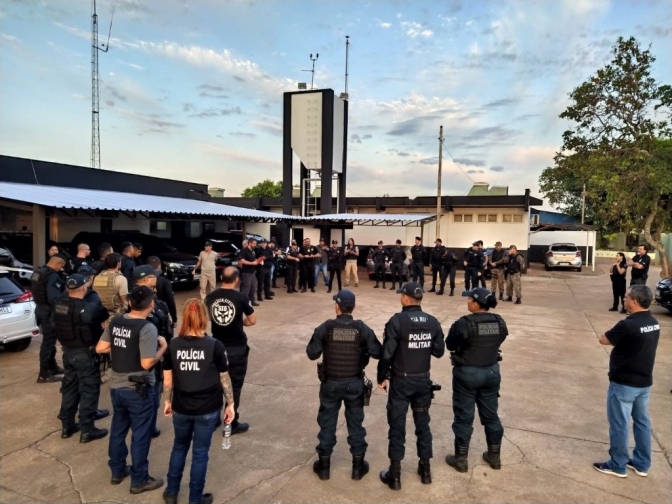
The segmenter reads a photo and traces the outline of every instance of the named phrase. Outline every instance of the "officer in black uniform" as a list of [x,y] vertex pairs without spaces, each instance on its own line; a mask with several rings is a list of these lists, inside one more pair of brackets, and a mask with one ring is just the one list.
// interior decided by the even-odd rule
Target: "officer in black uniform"
[[446,281],[447,278],[449,278],[450,291],[449,296],[454,296],[456,272],[457,264],[459,260],[455,253],[446,248],[445,251],[441,259],[444,273],[444,279],[442,280],[441,289],[437,294],[443,294]]
[[305,351],[311,361],[323,356],[323,362],[318,365],[318,374],[322,383],[320,389],[320,407],[317,419],[320,429],[318,436],[319,443],[316,448],[319,458],[313,465],[313,469],[321,480],[328,480],[330,476],[330,458],[336,443],[336,429],[341,403],[345,404],[345,415],[348,432],[348,442],[352,456],[352,479],[359,480],[369,471],[369,464],[363,459],[368,445],[365,440],[366,430],[363,426],[364,415],[365,395],[370,397],[372,383],[364,376],[363,371],[371,357],[378,359],[382,352],[382,347],[373,331],[360,320],[354,320],[352,314],[355,307],[355,295],[351,291],[343,290],[333,296],[337,318],[327,321],[316,328]]
[[105,263],[105,259],[109,254],[113,253],[113,247],[109,243],[105,242],[99,245],[97,250],[98,250],[99,259],[93,262],[91,266],[96,276],[106,269]]
[[287,267],[287,276],[286,281],[288,293],[296,293],[298,292],[296,288],[297,272],[300,266],[300,253],[296,241],[292,240],[290,248],[286,251]]
[[401,240],[397,239],[394,247],[391,252],[391,267],[390,265],[392,280],[392,286],[389,290],[396,290],[397,277],[399,284],[399,289],[401,289],[403,282],[403,266],[406,259],[406,249],[401,246]]
[[410,404],[416,429],[417,449],[419,458],[418,473],[423,484],[431,484],[432,435],[429,426],[430,420],[429,409],[435,388],[429,373],[432,356],[439,358],[443,356],[445,349],[443,340],[444,334],[440,324],[436,318],[422,311],[420,306],[423,296],[423,291],[419,284],[410,282],[402,287],[401,298],[402,312],[394,315],[385,326],[383,346],[383,354],[378,365],[377,382],[380,388],[387,391],[388,381],[390,386],[387,408],[390,468],[380,473],[380,480],[394,490],[400,490],[401,461],[404,457],[406,415]]
[[468,293],[467,308],[471,313],[458,319],[451,327],[446,342],[446,347],[451,353],[451,361],[453,365],[453,401],[454,421],[452,426],[455,437],[455,454],[446,456],[446,463],[460,472],[468,472],[468,451],[473,428],[475,406],[477,406],[480,420],[485,430],[488,451],[483,453],[483,459],[494,469],[501,469],[500,452],[503,428],[497,413],[499,392],[501,379],[498,361],[501,360],[499,349],[508,334],[505,322],[499,315],[489,313],[489,309],[497,307],[497,300],[489,290],[477,287]]
[[[110,411],[97,409],[101,383],[98,364],[96,360],[95,347],[102,332],[97,330],[108,317],[108,311],[99,303],[85,301],[85,297],[89,286],[86,278],[79,274],[72,274],[66,282],[67,293],[59,298],[54,308],[53,318],[56,335],[63,348],[63,359],[65,371],[61,387],[62,400],[60,412],[58,416],[62,423],[61,438],[70,438],[74,433],[81,431],[80,442],[85,443],[105,437],[109,432],[105,429],[99,429],[94,426],[94,420],[108,416]],[[79,424],[75,424],[75,416],[79,407]]]
[[55,358],[56,354],[56,336],[53,326],[52,316],[53,308],[61,295],[63,288],[62,279],[59,274],[65,266],[67,261],[62,255],[57,254],[50,257],[46,265],[41,267],[34,271],[31,277],[31,289],[36,307],[36,317],[42,333],[42,341],[39,354],[40,368],[37,383],[60,382],[65,369],[58,366]]
[[275,293],[271,289],[271,270],[273,266],[273,261],[274,253],[268,246],[268,244],[264,238],[259,243],[259,245],[256,250],[256,254],[257,258],[263,258],[263,261],[257,267],[257,301],[263,301],[263,299],[272,300]]
[[383,245],[382,239],[378,244],[377,248],[372,248],[369,253],[369,257],[374,263],[376,283],[373,288],[379,288],[379,283],[382,279],[383,286],[381,287],[385,288],[386,278],[386,263],[388,259],[388,254]]
[[134,257],[135,255],[133,245],[131,242],[123,242],[120,247],[121,249],[122,260],[121,261],[121,271],[123,275],[127,278],[129,289],[133,288],[133,272],[136,266],[136,263]]
[[479,277],[483,276],[484,266],[484,259],[482,251],[479,248],[479,242],[475,241],[470,249],[465,251],[463,264],[465,268],[465,289],[463,292],[463,296],[469,292],[471,288],[476,288],[479,284]]
[[[446,272],[444,268],[443,257],[446,252],[446,248],[442,244],[442,240],[438,237],[435,242],[435,247],[432,248],[430,252],[430,262],[432,273],[432,286],[429,292],[437,292],[438,295],[443,295],[446,281]],[[438,292],[436,291],[437,275],[438,275],[440,283],[440,288]]]
[[421,237],[415,237],[415,245],[411,247],[411,253],[412,261],[411,265],[412,273],[412,282],[419,282],[420,286],[424,289],[424,271],[425,247],[423,246]]
[[327,251],[327,255],[329,275],[329,280],[327,293],[331,293],[333,284],[334,277],[337,277],[338,291],[342,289],[341,275],[343,255],[341,250],[338,246],[338,240],[332,240],[331,247]]

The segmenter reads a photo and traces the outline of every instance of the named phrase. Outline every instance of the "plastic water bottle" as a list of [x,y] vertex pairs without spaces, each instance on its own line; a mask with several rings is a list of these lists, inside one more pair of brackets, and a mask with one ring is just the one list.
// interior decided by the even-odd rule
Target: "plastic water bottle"
[[231,445],[231,438],[230,440],[231,432],[231,425],[226,423],[223,429],[223,433],[222,450],[226,450],[230,449]]

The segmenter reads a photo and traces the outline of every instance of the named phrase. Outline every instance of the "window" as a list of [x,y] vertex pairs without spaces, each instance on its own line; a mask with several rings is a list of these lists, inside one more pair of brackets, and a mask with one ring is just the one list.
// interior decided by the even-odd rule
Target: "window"
[[514,214],[513,217],[513,222],[516,223],[522,223],[523,221],[523,216],[520,214]]
[[159,231],[166,231],[167,229],[167,224],[166,222],[158,221],[156,223],[156,230]]
[[463,222],[463,215],[461,214],[454,214],[454,222]]
[[464,215],[463,218],[463,222],[473,222],[473,215]]
[[489,214],[488,217],[488,222],[495,223],[499,222],[498,221],[497,214]]
[[480,214],[477,216],[479,224],[480,223],[484,223],[487,222],[487,215],[483,214]]
[[503,222],[506,223],[511,223],[513,220],[513,215],[511,214],[503,214]]
[[207,222],[203,223],[203,231],[206,232],[214,232],[215,230],[215,223],[213,222]]

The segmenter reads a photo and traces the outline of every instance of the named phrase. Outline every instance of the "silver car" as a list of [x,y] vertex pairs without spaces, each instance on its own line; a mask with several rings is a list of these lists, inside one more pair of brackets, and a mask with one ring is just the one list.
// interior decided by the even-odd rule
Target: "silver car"
[[548,250],[545,255],[544,259],[545,269],[547,270],[563,268],[570,269],[575,269],[580,272],[582,268],[582,260],[581,253],[576,245],[572,243],[555,243],[550,245]]

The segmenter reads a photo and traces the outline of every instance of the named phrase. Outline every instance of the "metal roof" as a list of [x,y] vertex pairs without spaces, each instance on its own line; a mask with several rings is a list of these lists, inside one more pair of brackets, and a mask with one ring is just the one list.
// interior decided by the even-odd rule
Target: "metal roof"
[[436,214],[387,214],[383,213],[373,214],[345,213],[339,214],[328,214],[313,216],[305,219],[313,222],[333,222],[351,223],[359,225],[385,225],[389,226],[398,225],[406,226],[411,225],[419,225],[436,219]]
[[269,212],[248,209],[199,200],[99,190],[38,185],[4,182],[0,182],[0,198],[60,209],[116,211],[188,215],[203,215],[237,219],[266,221],[299,220],[300,218]]

